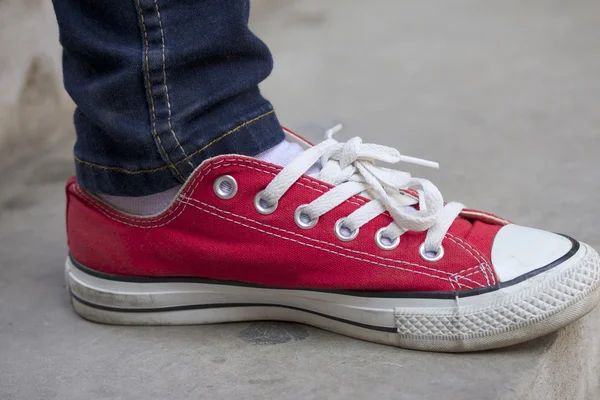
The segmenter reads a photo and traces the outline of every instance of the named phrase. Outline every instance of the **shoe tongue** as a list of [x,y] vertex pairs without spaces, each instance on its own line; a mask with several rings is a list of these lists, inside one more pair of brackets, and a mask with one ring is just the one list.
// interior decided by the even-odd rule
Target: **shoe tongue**
[[459,216],[455,220],[452,225],[452,230],[454,235],[464,238],[465,237],[470,233],[473,227],[473,222],[467,219],[463,218]]

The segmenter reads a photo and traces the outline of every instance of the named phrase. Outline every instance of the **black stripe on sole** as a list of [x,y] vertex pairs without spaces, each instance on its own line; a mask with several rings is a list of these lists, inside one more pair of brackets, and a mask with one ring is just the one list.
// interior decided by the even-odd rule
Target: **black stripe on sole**
[[502,282],[495,285],[455,292],[409,292],[387,291],[372,291],[325,289],[295,288],[283,287],[269,287],[250,283],[199,278],[183,277],[157,277],[129,276],[112,274],[96,271],[81,264],[69,253],[69,258],[74,266],[85,273],[102,279],[143,284],[148,283],[195,283],[257,288],[263,289],[292,290],[307,291],[337,294],[360,297],[389,298],[410,298],[433,299],[451,299],[469,297],[491,292],[514,285],[538,275],[559,265],[571,258],[580,249],[580,242],[566,235],[561,235],[571,241],[572,247],[568,252],[548,265],[537,269],[506,282]]
[[72,292],[71,295],[74,300],[86,306],[105,311],[125,313],[143,313],[166,312],[192,310],[215,309],[249,307],[275,307],[288,309],[308,313],[339,322],[363,328],[382,332],[393,333],[397,333],[397,328],[391,327],[386,327],[370,325],[348,320],[309,310],[291,306],[273,304],[253,303],[223,303],[195,305],[189,305],[155,308],[118,308],[91,303],[79,297]]

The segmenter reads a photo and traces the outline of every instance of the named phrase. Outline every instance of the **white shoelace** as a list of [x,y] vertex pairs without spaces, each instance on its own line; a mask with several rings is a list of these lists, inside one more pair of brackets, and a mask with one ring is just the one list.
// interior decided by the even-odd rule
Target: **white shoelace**
[[[386,146],[362,143],[362,138],[356,137],[344,143],[339,142],[332,138],[341,128],[340,124],[326,132],[326,140],[307,150],[287,165],[256,197],[255,203],[258,210],[266,214],[274,211],[280,199],[295,182],[319,160],[323,167],[316,178],[335,186],[333,188],[310,203],[299,207],[296,212],[295,219],[298,226],[308,229],[316,225],[320,216],[328,212],[356,194],[360,194],[370,199],[368,203],[360,207],[346,217],[339,220],[334,227],[336,235],[340,240],[352,240],[357,236],[361,227],[387,210],[394,221],[378,231],[375,240],[382,249],[392,249],[397,246],[403,233],[407,231],[427,231],[426,238],[420,249],[421,256],[426,260],[435,261],[443,256],[442,241],[451,225],[464,207],[462,204],[454,202],[444,205],[443,197],[437,187],[425,179],[411,177],[410,173],[374,166],[377,160],[390,163],[405,162],[435,168],[439,167],[437,163],[412,157],[401,155],[398,150]],[[403,189],[414,189],[418,194],[418,200],[414,197],[402,192]],[[412,207],[418,203],[418,209]]]

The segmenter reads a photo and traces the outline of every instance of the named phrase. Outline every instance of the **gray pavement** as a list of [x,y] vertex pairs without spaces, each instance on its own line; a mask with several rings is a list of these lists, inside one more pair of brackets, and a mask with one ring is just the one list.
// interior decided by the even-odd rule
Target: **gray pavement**
[[[252,26],[271,47],[275,57],[275,72],[262,88],[275,105],[282,121],[317,141],[323,130],[338,120],[347,123],[341,138],[359,135],[367,140],[395,146],[403,153],[441,162],[440,172],[414,168],[410,172],[433,179],[447,198],[492,211],[517,222],[572,235],[600,249],[598,201],[600,197],[600,4],[596,1],[467,1],[323,0],[287,2],[268,0],[257,2]],[[600,394],[600,309],[556,334],[519,346],[475,354],[452,355],[409,351],[363,342],[302,325],[269,322],[185,327],[122,327],[98,325],[81,320],[71,311],[62,276],[65,253],[63,180],[72,173],[71,140],[63,135],[18,164],[4,165],[0,173],[0,399],[343,399],[595,399]],[[52,131],[72,132],[67,118],[52,125]]]

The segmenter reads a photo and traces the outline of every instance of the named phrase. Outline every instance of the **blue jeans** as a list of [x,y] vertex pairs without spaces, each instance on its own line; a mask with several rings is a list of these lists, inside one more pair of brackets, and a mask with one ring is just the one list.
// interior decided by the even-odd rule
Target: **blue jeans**
[[53,0],[63,48],[63,68],[65,87],[77,105],[74,118],[77,135],[75,149],[76,171],[79,184],[88,191],[114,195],[140,196],[163,191],[182,183],[203,160],[221,154],[234,153],[252,156],[273,146],[283,140],[283,133],[270,103],[261,96],[257,85],[271,73],[273,63],[269,50],[248,28],[249,0],[103,0],[99,1]]

